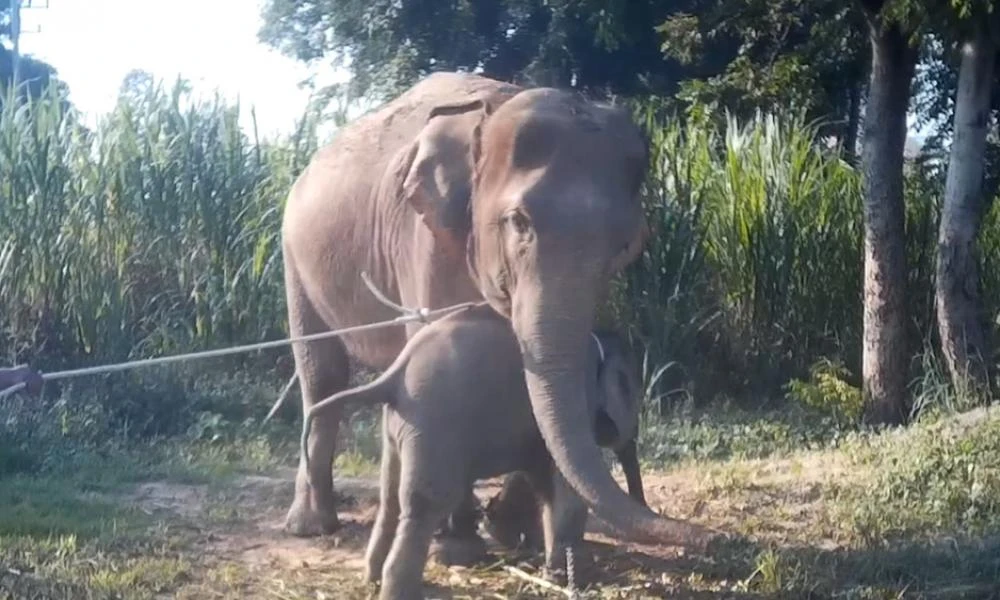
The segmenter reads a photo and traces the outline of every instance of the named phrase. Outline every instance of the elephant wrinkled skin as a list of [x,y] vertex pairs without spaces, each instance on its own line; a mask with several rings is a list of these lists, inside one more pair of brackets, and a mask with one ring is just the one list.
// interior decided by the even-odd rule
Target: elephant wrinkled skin
[[[511,322],[520,349],[533,414],[558,470],[598,517],[624,532],[668,543],[688,543],[689,530],[642,507],[621,490],[602,463],[583,399],[588,338],[598,304],[606,295],[611,276],[638,256],[646,232],[639,194],[647,163],[647,146],[641,132],[622,109],[590,103],[575,93],[548,88],[524,89],[471,74],[434,73],[386,105],[344,127],[330,145],[318,151],[290,190],[283,216],[282,242],[290,334],[298,336],[395,318],[395,314],[370,296],[359,276],[364,270],[389,298],[404,305],[437,308],[464,301],[485,301]],[[374,368],[387,368],[419,327],[419,323],[293,345],[305,408],[349,386],[348,355]],[[286,519],[286,529],[298,535],[315,535],[338,528],[331,468],[340,415],[333,410],[322,415],[309,436],[310,468],[300,459],[294,499]],[[475,538],[474,520],[453,518]]]
[[[344,413],[359,406],[383,404],[380,504],[366,554],[366,578],[372,582],[382,580],[382,599],[421,598],[421,582],[435,526],[472,493],[474,481],[513,472],[524,473],[540,506],[546,568],[556,577],[565,574],[565,549],[583,541],[588,508],[555,469],[533,415],[524,375],[520,351],[509,321],[484,303],[430,324],[413,336],[387,371],[371,383],[340,392],[314,405],[306,415],[303,432],[303,453],[308,462],[308,438],[313,421],[329,411]],[[603,332],[595,335],[585,370],[587,381],[585,393],[591,427],[609,447],[636,434],[640,401],[640,386],[634,363],[629,360],[620,336]]]

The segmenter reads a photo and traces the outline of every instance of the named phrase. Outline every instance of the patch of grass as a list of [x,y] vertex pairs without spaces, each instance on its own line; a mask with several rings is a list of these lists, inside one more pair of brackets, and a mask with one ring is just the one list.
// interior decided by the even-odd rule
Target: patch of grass
[[640,451],[646,464],[655,468],[688,461],[739,459],[750,459],[783,456],[797,451],[833,447],[857,430],[854,426],[841,423],[831,416],[794,405],[784,406],[765,412],[742,409],[732,404],[719,402],[695,410],[688,403],[659,415],[650,410],[643,418],[639,441]]
[[[943,456],[974,456],[976,464],[992,461],[999,419],[995,417],[922,423],[905,432],[853,433],[811,451],[795,445],[796,434],[774,439],[768,452],[740,450],[765,437],[752,427],[737,428],[737,413],[712,436],[734,431],[744,436],[720,458],[698,458],[693,451],[661,477],[670,497],[697,520],[746,536],[705,556],[655,557],[614,545],[593,544],[599,560],[587,568],[586,598],[656,598],[674,595],[774,598],[985,598],[1000,582],[1000,542],[990,535],[991,520],[983,520],[978,539],[959,534],[946,543],[932,538],[969,528],[963,503],[938,503],[936,499],[954,497],[936,490],[972,489],[962,469],[942,470]],[[33,506],[35,512],[0,520],[0,526],[13,532],[0,539],[0,560],[27,576],[0,575],[0,586],[17,579],[20,590],[43,581],[49,588],[48,597],[110,597],[147,598],[165,594],[175,598],[233,597],[272,595],[285,598],[368,598],[372,590],[355,570],[312,561],[291,568],[283,562],[249,565],[231,556],[206,553],[201,537],[189,534],[168,514],[160,524],[144,513],[111,503],[81,484],[95,464],[84,461],[80,477],[57,480],[22,475],[6,479],[0,499],[10,505]],[[129,479],[123,471],[145,463],[148,473],[173,480],[212,482],[223,494],[194,519],[200,529],[240,532],[259,520],[261,511],[276,509],[274,492],[226,484],[231,473],[264,471],[281,453],[275,447],[261,446],[258,457],[246,449],[262,443],[251,441],[187,444],[173,440],[141,459],[124,452],[98,487],[109,490]],[[550,593],[509,575],[500,563],[464,570],[428,568],[428,589],[457,597],[545,598]],[[857,530],[860,506],[879,522],[908,518],[909,527],[878,538],[877,543],[861,544]],[[941,471],[937,487],[917,487],[901,505],[874,494],[874,488],[905,489],[927,480],[929,471]],[[353,449],[341,454],[340,473],[370,464],[360,452]],[[354,531],[339,549],[362,547],[365,531]],[[16,489],[29,501],[12,501]],[[60,524],[58,531],[45,528],[44,522]],[[537,556],[523,569],[537,569]],[[785,421],[787,431],[799,431]]]
[[[169,515],[166,523],[121,498],[130,485],[152,480],[204,484],[224,490],[236,475],[267,472],[294,459],[297,449],[294,444],[275,441],[261,434],[195,440],[179,437],[132,442],[118,437],[104,444],[77,447],[55,439],[59,460],[46,460],[44,468],[30,473],[16,472],[0,478],[0,570],[0,597],[90,598],[149,598],[171,593],[193,577],[203,559],[188,556],[192,533],[188,527],[177,527]],[[205,514],[214,523],[224,522],[219,514]]]
[[743,588],[768,597],[799,598],[845,598],[868,599],[903,598],[993,598],[1000,583],[998,556],[1000,545],[996,540],[953,540],[945,544],[911,543],[885,548],[858,550],[844,549],[826,550],[813,547],[769,548],[755,550],[740,558],[730,559],[726,568],[732,573],[741,563],[754,566],[750,576],[742,580]]
[[182,558],[153,558],[128,559],[117,565],[109,565],[95,570],[88,578],[89,587],[98,594],[113,594],[128,591],[134,593],[138,591],[148,592],[150,598],[157,593],[169,592],[186,579],[192,565]]
[[78,598],[83,597],[110,598],[152,598],[157,593],[167,591],[190,569],[190,565],[177,555],[169,530],[156,529],[156,524],[144,511],[103,498],[80,485],[82,478],[36,478],[20,475],[0,480],[0,556],[5,571],[0,578],[0,591],[15,597]]
[[[689,566],[708,581],[738,581],[738,589],[762,598],[994,598],[1000,587],[1000,442],[1000,410],[982,410],[924,420],[906,429],[850,431],[812,450],[781,442],[762,451],[742,452],[737,448],[754,438],[753,428],[742,430],[745,440],[717,446],[714,459],[690,450],[664,475],[651,475],[650,481],[670,499],[664,511],[744,536],[729,547],[713,553],[710,563]],[[722,433],[705,423],[699,439],[719,439]]]
[[960,532],[966,535],[1000,534],[1000,419],[996,410],[978,410],[956,417],[917,424],[906,431],[860,439],[848,449],[863,476],[838,491],[837,502],[843,506],[843,516],[854,534],[866,545],[876,546],[901,537],[948,535]]
[[36,479],[20,476],[0,480],[0,506],[5,507],[0,513],[0,536],[27,536],[32,537],[65,536],[86,539],[110,534],[116,535],[142,525],[142,514],[132,509],[123,508],[95,498],[88,498],[85,489],[73,482],[61,482],[50,479]]
[[[1000,585],[1000,441],[1000,413],[987,411],[927,418],[905,430],[868,431],[793,402],[761,414],[720,403],[703,410],[684,406],[643,424],[641,444],[646,464],[647,495],[660,510],[744,536],[708,556],[656,557],[617,545],[601,545],[597,570],[584,598],[656,598],[673,595],[775,598],[985,598]],[[267,474],[279,466],[294,466],[298,450],[297,423],[271,423],[268,432],[205,416],[188,435],[141,442],[114,435],[104,445],[59,443],[37,473],[19,472],[0,479],[0,561],[13,572],[0,572],[0,594],[58,598],[102,597],[147,598],[158,596],[190,598],[270,595],[287,598],[367,598],[371,591],[355,570],[320,561],[289,567],[286,561],[251,565],[236,555],[207,550],[204,531],[229,537],[251,529],[258,537],[262,514],[272,518],[286,510],[289,488],[273,478],[240,478],[240,474]],[[499,564],[466,570],[428,569],[429,588],[461,597],[545,598],[549,593],[511,576]],[[372,477],[377,470],[378,422],[371,414],[359,414],[341,428],[343,443],[335,469],[341,476]],[[200,486],[201,509],[192,515],[159,510],[151,515],[120,500],[127,486],[149,480]],[[366,532],[355,524],[348,541],[317,541],[312,557],[323,556],[324,548],[360,555]],[[284,549],[303,551],[301,540]]]
[[268,471],[279,465],[291,462],[297,450],[291,442],[275,441],[263,436],[249,435],[238,439],[211,442],[193,441],[183,438],[163,438],[132,442],[110,442],[103,446],[89,445],[75,448],[65,443],[43,469],[17,472],[0,481],[34,480],[31,475],[44,475],[43,481],[60,481],[86,491],[99,491],[115,489],[123,485],[162,478],[185,483],[202,483],[223,480],[241,473],[258,473]]
[[379,472],[379,461],[370,457],[357,452],[349,451],[337,455],[334,464],[335,473],[339,476],[346,477],[371,477],[376,476]]
[[188,583],[177,590],[173,597],[178,599],[225,598],[239,599],[248,597],[279,598],[287,600],[366,600],[372,597],[369,593],[376,588],[366,584],[356,572],[333,568],[329,566],[303,565],[293,569],[272,566],[248,568],[241,564],[227,562],[207,570],[199,580]]

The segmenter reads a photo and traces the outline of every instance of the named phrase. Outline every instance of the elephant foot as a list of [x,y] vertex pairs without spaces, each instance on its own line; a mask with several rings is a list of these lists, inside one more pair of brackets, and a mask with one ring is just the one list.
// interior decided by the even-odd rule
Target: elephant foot
[[[569,586],[569,570],[567,562],[567,556],[564,551],[557,556],[552,557],[546,561],[541,570],[542,577],[552,583],[561,587]],[[587,571],[593,563],[593,555],[581,546],[575,546],[573,550],[573,583],[575,587],[580,587],[582,583],[587,577]]]
[[296,498],[286,516],[284,529],[288,533],[297,537],[313,537],[332,534],[340,529],[341,525],[335,508],[331,507],[324,510],[318,509],[309,501]]
[[462,566],[467,567],[484,562],[490,558],[485,541],[477,535],[467,536],[437,536],[433,539],[428,557],[443,566]]
[[377,569],[367,563],[363,569],[362,578],[365,583],[372,586],[379,584],[381,581],[381,568]]

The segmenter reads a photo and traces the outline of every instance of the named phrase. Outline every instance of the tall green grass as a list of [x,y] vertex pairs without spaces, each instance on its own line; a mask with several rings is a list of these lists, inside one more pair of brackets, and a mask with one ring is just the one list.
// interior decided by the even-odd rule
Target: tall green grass
[[171,89],[153,85],[140,97],[127,97],[90,132],[52,93],[25,106],[7,101],[0,116],[0,337],[10,360],[32,358],[49,366],[119,360],[133,356],[259,339],[283,333],[283,300],[278,237],[284,195],[316,145],[314,133],[307,125],[293,139],[270,143],[249,138],[238,126],[240,107],[192,98],[181,81]]
[[[783,397],[791,380],[836,372],[848,385],[859,386],[862,329],[863,237],[861,174],[821,141],[819,126],[791,113],[758,114],[744,121],[693,110],[680,116],[651,101],[632,105],[651,142],[651,170],[644,189],[647,215],[653,235],[645,252],[620,278],[613,298],[614,312],[646,347],[651,365],[671,365],[659,378],[656,397],[709,399],[719,395],[764,401]],[[944,176],[942,163],[930,156],[909,163],[906,174],[906,245],[911,349],[914,355],[911,373],[916,392],[935,359],[926,355],[934,346],[934,262]],[[1000,281],[1000,248],[999,209],[990,207],[979,241],[984,290]],[[996,315],[1000,303],[985,295],[989,314]]]
[[721,126],[697,117],[681,119],[646,106],[637,111],[651,139],[652,167],[646,186],[647,215],[654,235],[648,250],[625,274],[616,300],[626,321],[655,356],[654,362],[674,361],[691,375],[686,380],[700,384],[702,395],[743,391],[771,393],[792,377],[803,372],[819,357],[832,356],[856,364],[860,337],[861,200],[859,175],[833,152],[820,146],[815,128],[795,115],[759,115],[744,123],[728,117]]
[[[123,92],[114,111],[88,130],[55,88],[28,104],[6,101],[0,111],[0,354],[5,363],[29,360],[49,370],[274,338],[286,333],[279,237],[283,198],[317,146],[316,117],[307,113],[294,135],[263,141],[239,128],[241,107],[219,99],[199,100],[179,81],[171,87],[151,83]],[[719,395],[764,399],[782,396],[790,379],[809,376],[821,362],[856,385],[860,365],[862,245],[860,174],[820,141],[817,126],[794,114],[758,114],[749,120],[711,119],[694,110],[682,119],[647,101],[632,105],[651,142],[651,169],[643,190],[651,238],[642,256],[616,281],[607,311],[645,346],[647,371],[658,373],[653,397],[709,399]],[[940,169],[918,164],[911,169],[907,189],[907,249],[914,342],[924,343],[932,336],[933,262],[941,183]],[[106,407],[133,406],[119,417],[129,424],[147,414],[166,415],[165,409],[150,406],[167,395],[199,396],[177,370],[156,375],[121,374],[106,390]],[[981,246],[986,265],[998,265],[997,209],[989,212]],[[232,371],[255,357],[240,357],[204,368]],[[206,417],[190,414],[176,423],[182,428]],[[986,266],[984,280],[1000,281],[996,267]],[[282,349],[263,358],[272,365]]]
[[[29,361],[47,371],[281,337],[286,332],[279,238],[282,205],[289,188],[317,145],[314,122],[305,114],[298,131],[287,139],[259,140],[239,129],[240,107],[217,98],[206,100],[194,98],[183,80],[169,88],[157,83],[121,97],[115,109],[90,130],[54,89],[27,103],[5,102],[0,113],[0,350],[3,362]],[[149,434],[182,431],[198,418],[190,376],[244,364],[273,365],[279,351],[172,369],[152,369],[64,384],[61,414],[58,402],[47,418],[75,418],[84,430],[95,420]],[[83,399],[97,399],[97,405],[84,406]]]

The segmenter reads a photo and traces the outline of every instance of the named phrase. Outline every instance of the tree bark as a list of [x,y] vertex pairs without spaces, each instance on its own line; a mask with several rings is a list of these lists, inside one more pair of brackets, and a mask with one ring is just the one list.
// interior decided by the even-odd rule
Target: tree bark
[[848,121],[846,125],[846,132],[843,145],[844,159],[850,166],[855,166],[857,159],[857,147],[858,131],[860,122],[862,82],[860,79],[849,86],[849,104]]
[[864,298],[862,370],[867,422],[897,425],[905,420],[908,402],[906,396],[907,348],[906,338],[907,308],[905,301],[906,274],[904,205],[903,200],[903,154],[906,132],[906,115],[918,49],[910,46],[904,33],[898,23],[882,23],[869,12],[870,37],[872,52],[869,100],[865,111],[862,156],[864,200]]
[[988,342],[980,293],[975,244],[982,220],[984,207],[983,182],[987,130],[990,113],[996,47],[985,28],[981,26],[963,46],[955,104],[953,135],[946,181],[944,205],[939,232],[936,271],[936,310],[942,349],[954,386],[958,392],[982,399],[989,393]]

